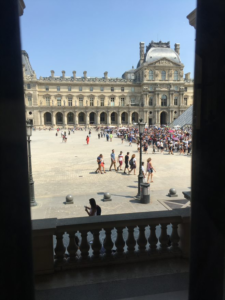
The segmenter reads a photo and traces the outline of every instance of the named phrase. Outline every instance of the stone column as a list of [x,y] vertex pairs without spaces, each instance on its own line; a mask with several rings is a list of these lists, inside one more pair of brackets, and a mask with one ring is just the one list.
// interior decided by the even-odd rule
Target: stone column
[[97,121],[97,125],[100,125],[100,115],[99,111],[96,111],[97,116],[97,120],[95,121]]
[[74,111],[75,123],[75,125],[78,125],[78,112],[76,111]]
[[180,106],[183,106],[183,93],[181,93],[180,96]]
[[41,127],[42,125],[42,111],[39,111],[40,119],[40,123],[39,123]]
[[90,122],[89,112],[87,111],[85,112],[86,116],[86,126],[88,126]]
[[54,111],[51,112],[52,118],[52,126],[55,126],[56,122],[55,121],[55,116]]
[[159,93],[157,93],[156,96],[156,107],[160,106],[159,105]]
[[111,118],[111,114],[109,110],[107,112],[107,125],[110,125],[111,124],[111,120],[110,122],[111,119],[110,116]]
[[66,118],[66,111],[63,111],[63,126],[67,125]]
[[173,106],[174,104],[174,93],[170,93],[171,96],[170,101],[170,106]]
[[132,125],[132,114],[129,110],[128,113],[128,125]]

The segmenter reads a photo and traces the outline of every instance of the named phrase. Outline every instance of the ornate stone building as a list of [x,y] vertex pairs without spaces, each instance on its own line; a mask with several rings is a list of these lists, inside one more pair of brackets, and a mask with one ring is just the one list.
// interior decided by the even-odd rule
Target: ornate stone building
[[180,61],[180,44],[175,44],[175,50],[170,48],[170,43],[152,42],[146,47],[144,52],[144,43],[140,42],[140,58],[137,67],[125,72],[121,78],[112,78],[108,77],[108,72],[104,72],[104,77],[88,77],[85,70],[82,77],[78,77],[75,70],[72,76],[66,76],[66,72],[62,70],[62,76],[55,76],[55,72],[51,70],[51,76],[37,79],[36,75],[31,66],[28,55],[25,51],[22,51],[24,83],[25,89],[26,119],[32,119],[35,126],[49,126],[98,125],[130,125],[142,117],[147,124],[152,125],[169,124],[186,110],[193,103],[193,80],[190,79],[190,73],[185,74],[185,79],[183,73],[184,66]]

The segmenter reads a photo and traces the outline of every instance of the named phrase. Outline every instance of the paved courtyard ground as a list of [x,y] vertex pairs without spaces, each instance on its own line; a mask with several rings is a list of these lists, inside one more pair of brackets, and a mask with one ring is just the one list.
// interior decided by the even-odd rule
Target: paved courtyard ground
[[[35,195],[38,206],[31,208],[32,216],[33,219],[39,219],[56,217],[59,218],[65,218],[83,216],[87,215],[84,209],[84,205],[88,205],[88,199],[94,197],[99,205],[102,207],[102,214],[115,214],[137,212],[166,210],[171,208],[164,204],[164,200],[171,201],[179,199],[184,199],[182,192],[190,190],[191,172],[191,157],[177,154],[168,156],[168,152],[152,154],[152,149],[150,148],[147,154],[143,154],[143,159],[146,167],[146,159],[151,156],[153,165],[157,172],[154,175],[154,181],[150,187],[150,204],[141,204],[133,198],[137,193],[137,179],[139,163],[138,163],[136,175],[127,175],[122,172],[116,173],[114,170],[109,172],[111,150],[114,149],[117,156],[121,150],[125,154],[128,152],[136,154],[137,162],[139,162],[139,154],[134,143],[131,148],[126,141],[122,144],[115,134],[112,142],[107,142],[105,138],[98,139],[97,132],[92,130],[92,134],[89,145],[86,144],[86,137],[89,131],[77,131],[68,136],[67,143],[62,143],[62,136],[55,137],[56,131],[39,131],[33,132],[31,145],[32,157],[33,176],[35,183]],[[103,154],[106,168],[106,174],[96,174],[95,172],[97,165],[96,161],[97,157],[101,153]],[[178,193],[178,198],[171,199],[167,195],[170,188],[174,187]],[[103,195],[106,191],[112,194],[112,202],[102,202]],[[65,204],[65,198],[67,194],[72,194],[74,198],[74,204],[71,205]]]

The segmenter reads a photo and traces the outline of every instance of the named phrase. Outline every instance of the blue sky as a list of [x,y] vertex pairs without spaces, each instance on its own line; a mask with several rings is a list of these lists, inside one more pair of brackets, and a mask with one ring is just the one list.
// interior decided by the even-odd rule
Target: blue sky
[[87,76],[101,77],[106,70],[109,77],[120,77],[125,71],[137,66],[139,58],[139,42],[145,42],[146,47],[152,40],[165,42],[169,41],[172,49],[175,43],[180,43],[181,60],[185,66],[184,72],[190,72],[193,78],[195,41],[195,30],[190,25],[186,17],[196,6],[196,0],[95,0],[40,0],[36,1],[30,0],[25,0],[26,8],[23,15],[20,19],[21,27],[22,49],[27,51],[33,68],[38,76],[50,76],[50,70],[54,70],[56,75],[60,76],[62,70],[66,70],[66,76],[72,76],[72,70],[76,71],[78,76],[83,76],[83,71],[87,71]]

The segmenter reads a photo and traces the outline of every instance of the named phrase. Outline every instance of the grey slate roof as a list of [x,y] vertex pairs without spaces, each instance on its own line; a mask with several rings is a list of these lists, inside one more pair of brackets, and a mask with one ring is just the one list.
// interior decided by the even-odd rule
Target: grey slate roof
[[30,76],[34,74],[34,72],[30,63],[28,54],[27,53],[25,50],[20,51],[22,52],[22,64],[25,65],[25,74]]
[[178,125],[182,127],[185,125],[192,125],[193,115],[193,105],[191,106],[181,115],[175,120],[173,121],[175,122],[171,123],[170,127],[172,127],[176,125]]

